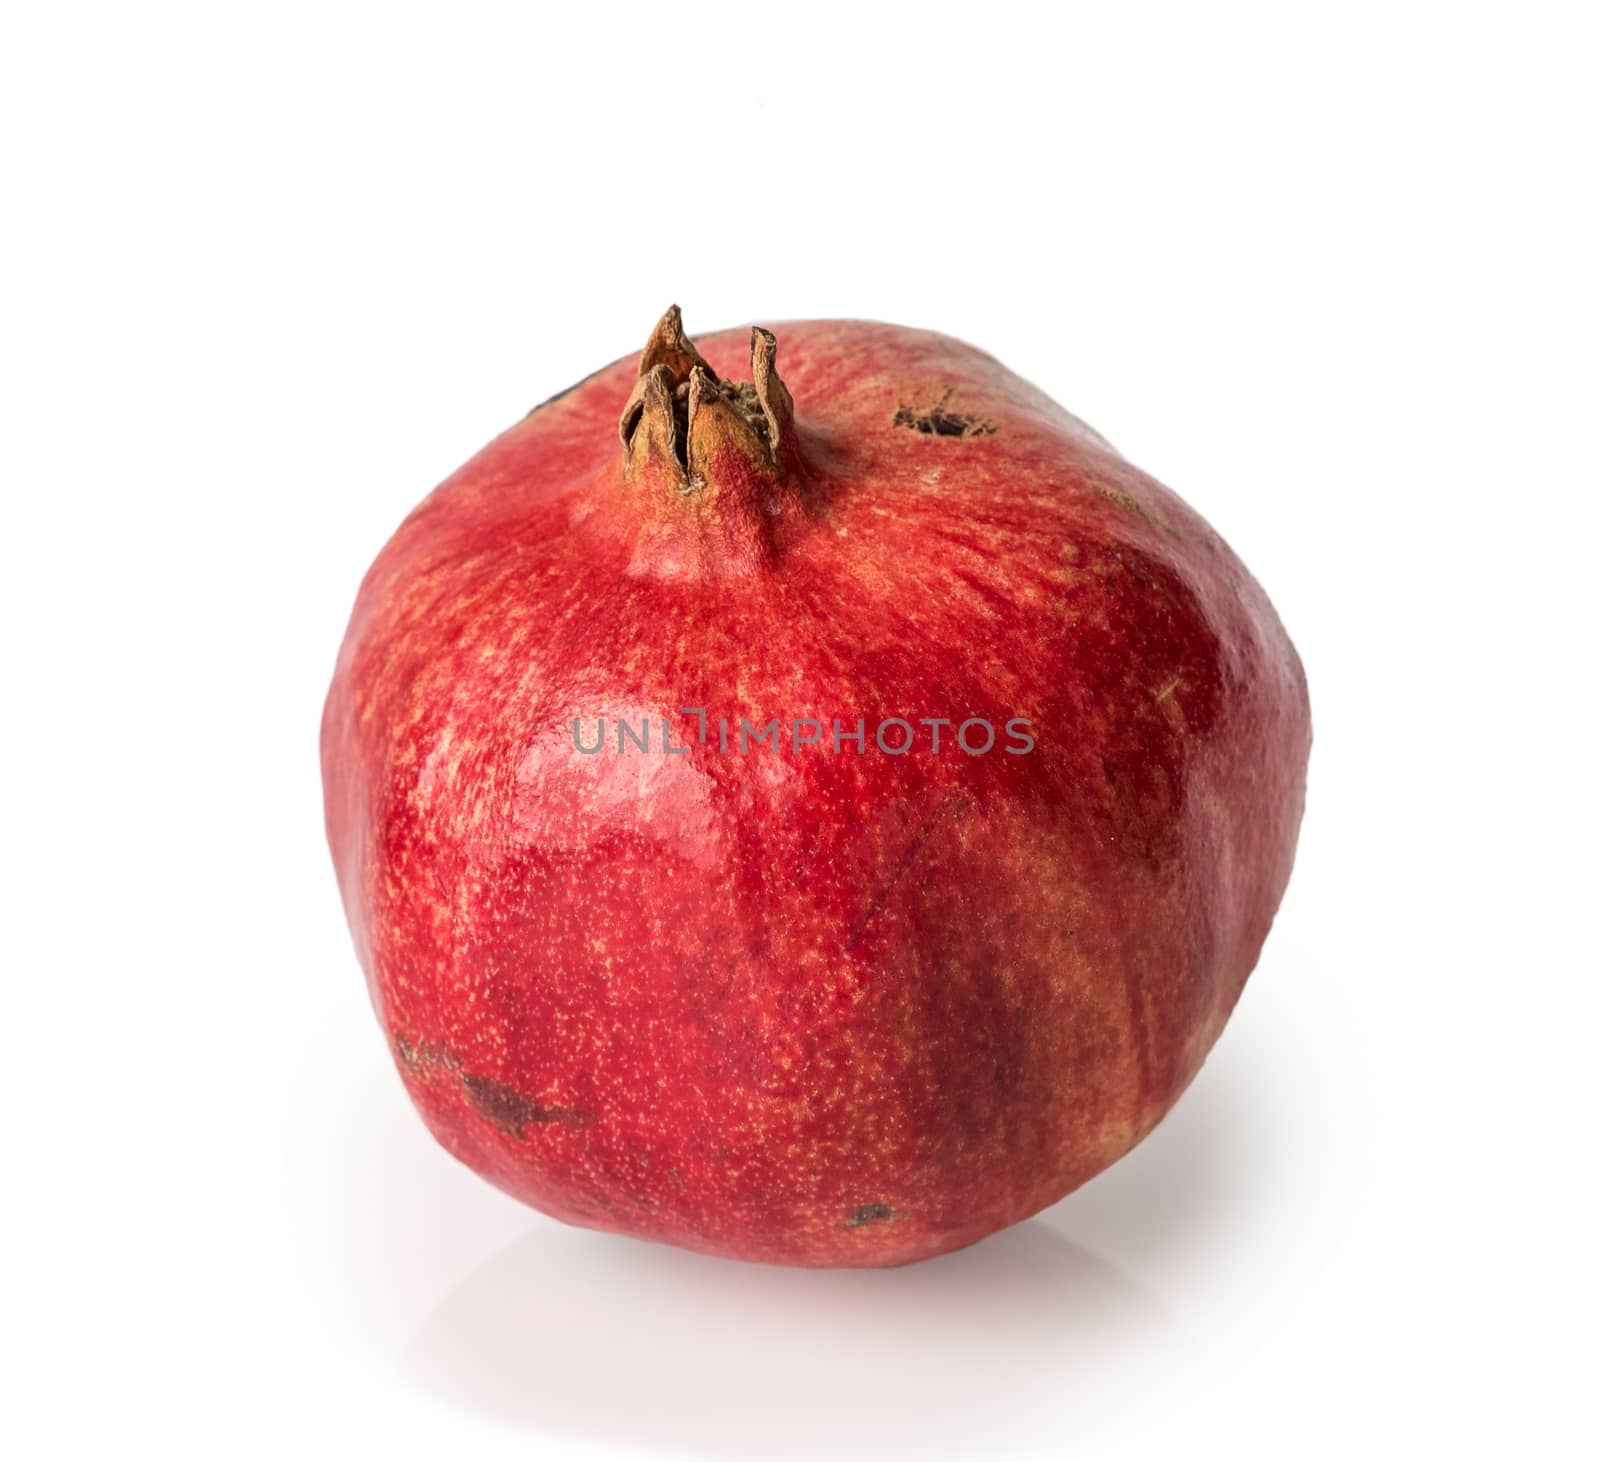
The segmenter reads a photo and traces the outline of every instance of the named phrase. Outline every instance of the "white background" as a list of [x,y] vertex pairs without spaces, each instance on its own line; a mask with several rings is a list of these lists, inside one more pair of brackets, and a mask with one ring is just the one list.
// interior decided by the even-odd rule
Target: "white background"
[[[0,35],[6,804],[4,1428],[16,1457],[372,1455],[488,1458],[1576,1455],[1594,1445],[1595,654],[1596,404],[1595,49],[1584,6],[794,6],[15,6]],[[972,339],[1057,397],[1204,512],[1267,585],[1309,668],[1317,736],[1299,867],[1261,965],[1222,1044],[1176,1113],[1137,1153],[1043,1217],[954,1257],[896,1272],[765,1271],[563,1228],[501,1197],[435,1147],[409,1109],[365,1000],[323,845],[316,751],[319,704],[360,574],[423,492],[531,405],[630,350],[674,299],[693,330],[817,315],[883,317]]]

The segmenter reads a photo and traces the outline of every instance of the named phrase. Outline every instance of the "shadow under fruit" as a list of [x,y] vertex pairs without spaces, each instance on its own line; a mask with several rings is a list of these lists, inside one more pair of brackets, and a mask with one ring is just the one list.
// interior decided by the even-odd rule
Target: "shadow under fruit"
[[351,930],[402,1080],[447,1150],[512,1195],[565,1221],[749,1260],[825,1267],[902,1264],[970,1244],[1047,1206],[1124,1154],[1158,1123],[1202,1063],[1254,967],[1289,876],[1303,803],[1311,724],[1303,669],[1265,594],[1208,524],[1089,429],[981,351],[933,333],[852,320],[800,322],[765,331],[687,339],[674,308],[645,347],[532,412],[441,485],[399,528],[361,585],[321,727],[327,829]]

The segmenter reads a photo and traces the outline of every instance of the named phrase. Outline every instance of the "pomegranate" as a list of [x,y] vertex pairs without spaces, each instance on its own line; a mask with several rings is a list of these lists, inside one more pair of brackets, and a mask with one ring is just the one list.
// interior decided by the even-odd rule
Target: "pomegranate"
[[673,308],[644,348],[535,409],[440,486],[397,530],[360,588],[321,728],[327,831],[355,944],[402,1082],[440,1143],[504,1191],[561,1220],[744,1259],[815,1266],[896,1265],[956,1249],[1039,1211],[1117,1160],[1158,1123],[1200,1067],[1254,967],[1291,871],[1311,738],[1305,675],[1263,591],[1204,520],[1068,413],[978,349],[934,333],[873,323],[819,320],[783,326],[784,378],[768,330],[688,339]]

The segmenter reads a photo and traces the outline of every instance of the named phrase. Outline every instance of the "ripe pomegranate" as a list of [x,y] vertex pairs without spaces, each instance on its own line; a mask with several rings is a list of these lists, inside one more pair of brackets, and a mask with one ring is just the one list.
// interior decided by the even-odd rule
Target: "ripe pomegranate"
[[619,361],[533,411],[438,488],[395,533],[362,585],[327,701],[321,737],[328,835],[358,953],[403,1082],[441,1144],[505,1191],[563,1220],[749,1260],[824,1266],[896,1265],[953,1250],[1033,1214],[1107,1167],[1153,1129],[1200,1067],[1255,964],[1292,868],[1311,734],[1299,660],[1262,590],[1204,521],[1080,422],[979,350],[934,333],[856,321],[784,326],[784,384],[769,331],[688,340],[671,309],[637,361]]

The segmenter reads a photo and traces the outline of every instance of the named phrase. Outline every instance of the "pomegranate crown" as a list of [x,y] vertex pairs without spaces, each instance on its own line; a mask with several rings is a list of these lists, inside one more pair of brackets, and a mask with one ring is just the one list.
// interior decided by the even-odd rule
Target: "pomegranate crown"
[[778,474],[793,443],[794,401],[776,370],[776,338],[769,329],[751,328],[751,381],[734,383],[718,377],[683,330],[680,308],[673,304],[657,323],[640,357],[637,379],[618,424],[628,474],[652,467],[667,472],[682,492],[701,492],[713,475],[713,463],[734,451],[746,469],[763,474]]

